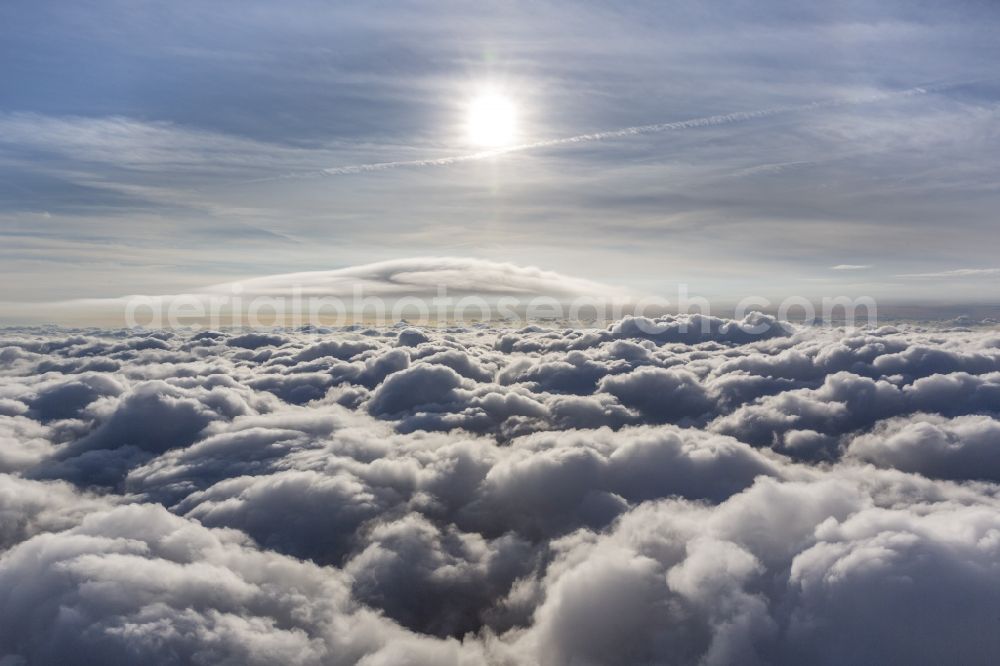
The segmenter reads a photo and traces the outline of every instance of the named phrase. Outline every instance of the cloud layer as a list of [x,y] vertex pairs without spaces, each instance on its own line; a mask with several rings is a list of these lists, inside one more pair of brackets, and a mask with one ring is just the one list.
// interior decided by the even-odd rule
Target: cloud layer
[[[298,323],[317,323],[325,317],[343,325],[361,315],[382,322],[399,319],[403,313],[427,322],[446,316],[453,319],[456,310],[488,320],[498,315],[498,300],[509,314],[523,316],[525,309],[580,299],[579,313],[608,318],[615,303],[634,303],[640,296],[637,292],[534,267],[467,257],[414,257],[328,270],[277,274],[198,287],[188,292],[176,294],[140,294],[37,303],[0,301],[0,318],[34,324],[40,321],[92,325],[126,321],[131,316],[137,316],[135,324],[146,325],[155,317],[159,328],[177,324],[169,321],[173,313],[196,318],[201,325],[243,325],[249,312],[264,316],[299,316]],[[564,316],[578,311],[559,309]],[[399,318],[389,316],[399,307]],[[233,320],[234,313],[243,319]]]
[[692,316],[620,322],[600,330],[472,328],[161,332],[8,328],[0,339],[0,654],[4,664],[194,663],[199,664],[500,664],[995,663],[1000,550],[1000,337],[995,330],[894,327],[855,331],[769,326],[752,335],[736,322]]

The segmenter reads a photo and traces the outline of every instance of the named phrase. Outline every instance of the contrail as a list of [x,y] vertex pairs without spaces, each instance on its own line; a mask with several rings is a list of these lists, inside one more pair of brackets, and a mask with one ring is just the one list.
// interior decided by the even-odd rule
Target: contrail
[[894,98],[926,94],[930,87],[915,87],[909,89],[860,97],[818,101],[803,104],[777,106],[759,110],[735,112],[672,122],[642,125],[512,145],[506,147],[446,157],[414,160],[379,162],[333,167],[321,170],[262,179],[257,181],[293,178],[349,175],[405,168],[439,167],[483,160],[508,154],[552,147],[612,139],[736,123],[778,115],[828,108],[866,104]]

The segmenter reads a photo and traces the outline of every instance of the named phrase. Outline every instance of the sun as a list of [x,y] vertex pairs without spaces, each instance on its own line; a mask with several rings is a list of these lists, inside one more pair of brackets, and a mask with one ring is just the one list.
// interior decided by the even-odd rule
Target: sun
[[512,144],[516,131],[516,111],[515,106],[511,99],[504,95],[496,92],[485,92],[472,100],[468,109],[468,139],[474,144],[485,147],[497,148]]

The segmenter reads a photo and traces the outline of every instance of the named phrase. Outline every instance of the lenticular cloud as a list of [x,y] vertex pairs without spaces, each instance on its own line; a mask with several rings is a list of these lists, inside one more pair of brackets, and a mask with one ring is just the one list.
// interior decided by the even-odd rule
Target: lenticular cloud
[[165,332],[9,328],[0,341],[0,664],[699,664],[998,663],[1000,651],[995,635],[1000,593],[1000,335],[992,330],[896,328],[856,331],[784,327],[755,314],[755,333],[726,320],[695,323],[684,317],[624,321],[592,330],[460,328]]

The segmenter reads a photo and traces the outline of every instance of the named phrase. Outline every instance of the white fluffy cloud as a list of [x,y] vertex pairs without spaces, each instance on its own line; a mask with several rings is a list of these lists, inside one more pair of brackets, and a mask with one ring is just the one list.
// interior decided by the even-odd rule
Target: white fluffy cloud
[[142,663],[477,664],[993,663],[1000,655],[992,636],[1000,593],[995,563],[1000,559],[1000,338],[990,329],[927,330],[911,326],[873,330],[793,329],[754,314],[746,322],[666,317],[589,330],[456,328],[179,332],[8,330],[0,338],[0,657],[5,664]]

